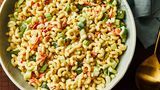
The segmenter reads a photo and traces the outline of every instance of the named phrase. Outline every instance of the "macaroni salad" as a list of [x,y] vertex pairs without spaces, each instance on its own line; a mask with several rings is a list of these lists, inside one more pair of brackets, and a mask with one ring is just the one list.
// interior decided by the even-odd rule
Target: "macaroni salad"
[[9,15],[10,20],[8,23],[9,30],[6,34],[8,37],[9,46],[7,50],[11,55],[11,61],[12,65],[20,70],[24,78],[29,84],[33,86],[38,90],[95,90],[104,88],[106,84],[110,82],[116,76],[118,63],[120,62],[120,56],[123,54],[127,47],[125,44],[127,37],[127,31],[126,26],[124,22],[125,15],[125,11],[119,8],[117,0],[18,0],[15,5],[14,12]]

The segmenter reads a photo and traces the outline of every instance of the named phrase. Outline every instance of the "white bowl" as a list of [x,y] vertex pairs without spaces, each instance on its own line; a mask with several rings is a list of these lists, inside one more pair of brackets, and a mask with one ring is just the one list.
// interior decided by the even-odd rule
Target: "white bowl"
[[[27,83],[23,78],[20,72],[17,68],[14,68],[11,64],[10,59],[11,59],[10,55],[6,52],[6,49],[8,45],[7,40],[7,36],[5,34],[8,30],[7,24],[9,20],[8,16],[11,12],[12,13],[14,7],[14,3],[18,0],[4,0],[4,1],[0,9],[0,60],[1,66],[2,66],[4,70],[7,75],[11,80],[19,89],[24,90],[34,90],[34,88]],[[128,30],[128,38],[126,43],[128,47],[128,48],[122,57],[121,56],[120,62],[118,66],[118,73],[116,77],[110,83],[105,86],[107,87],[103,89],[105,90],[109,90],[113,88],[122,78],[126,72],[128,68],[134,54],[136,42],[136,31],[134,19],[130,8],[126,0],[121,0],[122,2],[121,8],[125,9],[126,11],[126,22]]]

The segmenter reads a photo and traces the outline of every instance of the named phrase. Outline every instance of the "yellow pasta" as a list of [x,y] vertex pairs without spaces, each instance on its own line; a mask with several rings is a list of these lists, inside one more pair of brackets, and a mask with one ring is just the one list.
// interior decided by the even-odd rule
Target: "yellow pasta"
[[117,0],[65,0],[18,0],[15,5],[15,9],[13,13],[9,15],[10,20],[8,23],[9,30],[6,34],[8,37],[9,46],[6,50],[11,53],[11,62],[13,66],[18,68],[21,72],[24,78],[29,84],[33,86],[38,90],[92,90],[101,89],[113,79],[116,77],[117,72],[116,68],[120,61],[120,57],[128,47],[124,44],[127,38],[127,29],[125,24],[123,21],[125,14],[124,10],[119,9]]

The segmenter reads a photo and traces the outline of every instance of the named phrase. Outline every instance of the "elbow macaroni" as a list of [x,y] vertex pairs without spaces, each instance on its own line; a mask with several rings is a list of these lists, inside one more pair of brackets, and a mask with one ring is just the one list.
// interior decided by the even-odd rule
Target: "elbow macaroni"
[[[9,36],[8,41],[11,45],[6,49],[11,52],[11,62],[14,67],[18,67],[21,71],[24,78],[29,84],[40,90],[94,90],[103,88],[115,77],[117,72],[116,68],[119,62],[119,57],[123,54],[127,47],[122,41],[121,37],[116,30],[121,30],[121,27],[116,26],[115,21],[117,13],[117,0],[73,0],[24,0],[22,3],[18,4],[19,0],[15,5],[15,10],[13,14],[9,15],[10,20],[8,23],[9,31],[5,35]],[[93,72],[97,69],[99,73]],[[104,20],[107,19],[107,21]],[[93,74],[96,73],[96,75]]]

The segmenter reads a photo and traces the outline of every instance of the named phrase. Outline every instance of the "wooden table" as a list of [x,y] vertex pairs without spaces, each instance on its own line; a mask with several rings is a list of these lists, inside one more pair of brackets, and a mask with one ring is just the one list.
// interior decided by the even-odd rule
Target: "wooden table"
[[[153,46],[146,50],[139,41],[140,40],[137,40],[136,51],[135,49],[135,54],[132,61],[130,66],[127,72],[123,78],[113,89],[114,90],[137,90],[135,83],[135,73],[137,68],[142,61],[146,58],[153,53]],[[18,88],[11,82],[3,71],[1,67],[0,68],[0,90],[18,90]],[[0,4],[1,4],[3,0],[0,0]]]

